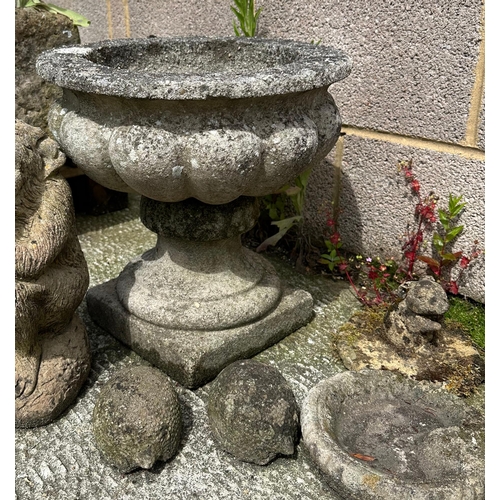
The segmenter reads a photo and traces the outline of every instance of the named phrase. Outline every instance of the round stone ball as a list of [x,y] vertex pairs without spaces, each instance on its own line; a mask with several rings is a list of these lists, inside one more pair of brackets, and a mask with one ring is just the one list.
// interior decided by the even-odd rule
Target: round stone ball
[[93,413],[93,430],[97,447],[108,462],[118,468],[120,472],[126,473],[139,468],[150,469],[157,460],[165,461],[174,456],[180,445],[182,434],[182,418],[180,404],[175,390],[169,378],[158,369],[147,366],[134,366],[119,371],[106,383],[97,399]]
[[276,368],[254,360],[242,360],[233,363],[221,371],[211,386],[207,408],[209,422],[213,436],[218,446],[242,461],[265,465],[279,455],[293,455],[299,436],[299,410],[291,387]]

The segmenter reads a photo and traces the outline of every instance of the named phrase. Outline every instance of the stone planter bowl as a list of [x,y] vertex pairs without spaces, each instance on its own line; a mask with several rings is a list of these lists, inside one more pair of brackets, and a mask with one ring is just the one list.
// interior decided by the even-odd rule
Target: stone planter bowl
[[37,71],[42,77],[64,89],[62,101],[50,111],[49,126],[62,148],[89,177],[108,188],[120,191],[136,191],[149,198],[164,202],[176,202],[192,197],[209,204],[228,203],[240,196],[262,196],[276,191],[303,171],[321,161],[333,146],[340,132],[341,121],[336,105],[327,90],[331,84],[349,75],[352,60],[340,51],[330,47],[292,41],[233,37],[215,39],[192,37],[188,38],[159,38],[115,40],[53,50],[42,54],[37,61]]
[[327,481],[342,499],[351,500],[470,500],[484,498],[484,419],[461,399],[452,395],[437,385],[407,379],[387,371],[366,370],[358,372],[345,372],[323,381],[311,390],[303,405],[301,419],[303,439],[313,459],[326,476]]
[[38,57],[37,70],[41,76],[64,89],[62,100],[50,111],[49,126],[64,152],[91,178],[110,189],[141,193],[141,221],[159,236],[155,247],[131,261],[117,278],[92,288],[87,294],[88,311],[96,323],[185,386],[193,388],[208,382],[232,361],[251,357],[307,323],[313,315],[311,294],[285,286],[268,260],[241,245],[241,235],[255,226],[259,210],[257,197],[272,193],[326,157],[340,134],[341,118],[328,89],[331,84],[349,75],[351,59],[334,48],[299,42],[266,39],[189,37],[115,40],[49,51]]

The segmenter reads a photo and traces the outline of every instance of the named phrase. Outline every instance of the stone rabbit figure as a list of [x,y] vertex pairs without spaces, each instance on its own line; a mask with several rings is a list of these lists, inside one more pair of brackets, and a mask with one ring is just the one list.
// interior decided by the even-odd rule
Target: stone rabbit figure
[[41,129],[16,120],[15,129],[15,349],[16,427],[31,427],[47,423],[57,417],[74,399],[87,377],[90,369],[90,350],[84,325],[75,313],[87,290],[89,281],[88,268],[77,237],[71,191],[65,179],[57,172],[66,161],[55,140],[49,139]]

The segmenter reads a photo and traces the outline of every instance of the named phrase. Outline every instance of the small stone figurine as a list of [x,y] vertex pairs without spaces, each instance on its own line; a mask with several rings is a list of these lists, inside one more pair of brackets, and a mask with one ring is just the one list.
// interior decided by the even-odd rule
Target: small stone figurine
[[76,233],[71,191],[67,182],[57,171],[65,164],[65,158],[55,141],[47,137],[41,129],[16,120],[15,171],[15,367],[16,427],[32,427],[48,423],[58,416],[73,401],[88,375],[90,368],[90,350],[85,327],[75,312],[88,288],[89,278],[87,266]]
[[449,307],[447,296],[441,285],[431,277],[425,277],[418,281],[409,283],[409,288],[405,298],[399,302],[397,308],[389,312],[385,319],[385,332],[387,340],[392,344],[399,348],[412,350],[427,342],[437,346],[439,342],[439,336],[442,326],[443,317]]

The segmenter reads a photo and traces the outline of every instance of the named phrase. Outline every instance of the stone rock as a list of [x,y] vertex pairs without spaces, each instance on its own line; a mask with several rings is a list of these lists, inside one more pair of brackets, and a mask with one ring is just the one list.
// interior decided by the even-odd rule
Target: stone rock
[[439,333],[442,327],[441,323],[444,314],[449,308],[448,298],[442,286],[430,277],[425,277],[418,281],[409,283],[405,288],[402,299],[395,308],[390,309],[386,315],[384,322],[385,326],[385,335],[388,341],[398,348],[404,349],[408,351],[419,347],[428,342],[435,344],[439,343]]
[[478,385],[483,383],[485,374],[484,363],[484,355],[473,345],[470,336],[454,325],[445,325],[436,333],[437,341],[421,335],[412,335],[404,323],[401,315],[394,311],[390,312],[392,322],[389,329],[384,323],[384,312],[365,311],[356,312],[339,330],[335,336],[335,344],[337,352],[348,370],[358,371],[366,368],[390,370],[411,378],[443,382],[451,392],[461,395],[469,395],[475,391]]
[[386,328],[386,338],[395,346],[404,349],[414,349],[427,342],[437,343],[438,339],[438,335],[442,327],[440,323],[429,318],[417,314],[411,311],[404,300],[398,304],[396,310],[389,311],[385,320]]
[[57,172],[66,160],[55,142],[41,130],[16,119],[15,204],[15,355],[16,421],[17,427],[29,427],[48,423],[64,410],[73,400],[90,372],[90,350],[85,329],[74,313],[85,295],[89,281],[88,269],[76,233],[71,191],[66,181]]
[[440,323],[432,320],[422,315],[417,314],[413,312],[407,307],[403,316],[403,320],[408,330],[412,334],[418,334],[424,337],[433,338],[434,334],[440,331],[442,327]]
[[220,447],[242,461],[265,465],[280,455],[293,455],[299,434],[299,410],[292,389],[277,369],[254,360],[243,360],[232,363],[221,372],[211,386],[207,408],[210,426],[216,442]]
[[33,126],[40,127],[48,134],[47,114],[50,107],[56,99],[61,98],[62,90],[57,86],[47,82],[37,74],[35,65],[36,59],[43,51],[58,47],[80,43],[78,28],[74,26],[71,20],[65,16],[37,10],[33,8],[20,8],[15,10],[15,117]]
[[469,406],[464,400],[445,391],[440,385],[406,379],[389,371],[365,370],[358,372],[343,372],[321,382],[311,390],[303,404],[301,421],[303,440],[313,459],[325,475],[326,480],[341,499],[386,500],[414,499],[425,500],[468,500],[484,498],[485,489],[484,437],[484,419],[480,412]]
[[441,323],[439,323],[419,314],[417,314],[412,311],[407,307],[405,313],[404,311],[403,320],[410,333],[418,333],[422,335],[432,334],[441,330]]
[[388,341],[397,348],[404,349],[415,347],[415,337],[411,335],[402,317],[396,309],[388,312],[387,316],[385,318],[385,336]]
[[157,460],[167,461],[174,456],[180,446],[183,427],[181,410],[177,394],[169,378],[158,369],[147,366],[136,366],[119,371],[106,383],[97,399],[93,413],[93,430],[97,446],[106,460],[124,473],[140,468],[150,469]]
[[406,296],[406,301],[408,308],[416,314],[428,316],[442,316],[448,310],[449,306],[447,295],[442,286],[430,277],[424,277],[410,287]]

